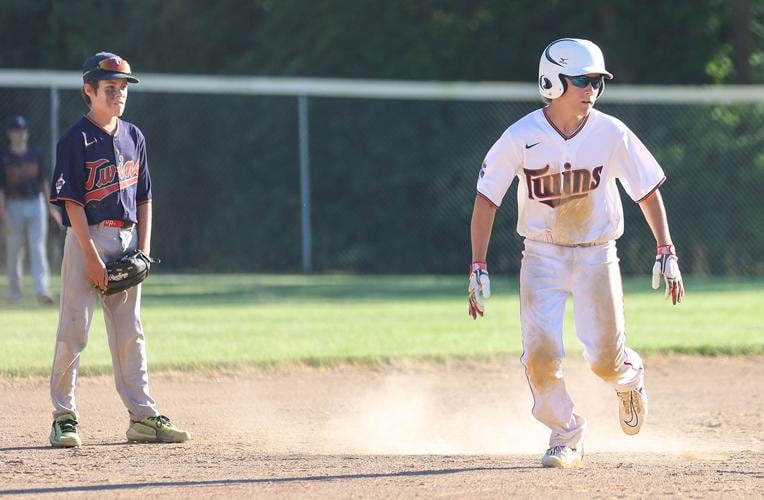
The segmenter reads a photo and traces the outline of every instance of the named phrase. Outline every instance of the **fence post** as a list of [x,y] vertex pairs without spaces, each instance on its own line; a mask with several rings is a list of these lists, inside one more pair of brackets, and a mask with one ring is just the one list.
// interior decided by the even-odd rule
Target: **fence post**
[[60,122],[59,117],[60,107],[59,90],[56,86],[51,86],[50,91],[50,154],[49,156],[51,168],[54,166],[56,157],[56,147],[59,135],[59,124]]
[[[60,99],[59,88],[55,86],[50,86],[50,145],[49,166],[48,175],[50,176],[51,184],[55,185],[56,179],[52,178],[56,160],[56,148],[59,135],[60,111]],[[55,228],[49,232],[49,237],[48,241],[54,243],[48,245],[50,252],[51,262],[55,263],[53,267],[59,267],[62,260],[63,247],[62,232]],[[50,196],[50,193],[45,193],[45,197]]]
[[307,95],[301,93],[298,97],[299,152],[300,186],[302,242],[302,265],[304,274],[312,272],[312,242],[311,219],[310,192],[310,169],[308,107],[308,100]]

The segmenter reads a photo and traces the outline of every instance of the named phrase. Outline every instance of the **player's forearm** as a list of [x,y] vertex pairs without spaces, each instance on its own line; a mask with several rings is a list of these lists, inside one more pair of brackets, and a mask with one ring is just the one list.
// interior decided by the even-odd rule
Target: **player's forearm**
[[65,208],[71,224],[72,229],[83,252],[87,259],[100,258],[98,252],[90,234],[87,218],[83,207],[74,202],[66,201]]
[[657,190],[647,198],[641,201],[639,204],[644,216],[655,238],[657,245],[659,246],[672,244],[666,213],[661,194],[659,190]]
[[46,203],[49,203],[50,199],[50,193],[51,191],[49,183],[45,180],[44,179],[41,183],[42,188],[42,192],[45,198]]
[[489,243],[496,211],[496,207],[490,203],[482,196],[478,195],[475,200],[472,216],[471,223],[472,262],[486,262]]
[[137,206],[137,214],[138,222],[137,226],[138,236],[138,249],[149,255],[151,250],[152,213],[152,203],[150,200]]

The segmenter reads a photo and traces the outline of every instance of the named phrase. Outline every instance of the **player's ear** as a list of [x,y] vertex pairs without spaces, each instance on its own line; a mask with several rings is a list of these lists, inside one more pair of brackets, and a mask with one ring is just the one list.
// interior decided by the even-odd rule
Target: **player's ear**
[[83,99],[88,106],[92,104],[91,100],[91,96],[96,96],[99,84],[99,80],[87,80],[83,85],[81,92]]

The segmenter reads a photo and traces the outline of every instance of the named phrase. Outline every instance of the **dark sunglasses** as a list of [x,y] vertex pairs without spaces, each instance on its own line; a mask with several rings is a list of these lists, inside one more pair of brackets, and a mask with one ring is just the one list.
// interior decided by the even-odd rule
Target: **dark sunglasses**
[[603,76],[599,75],[594,77],[589,77],[585,75],[578,76],[572,76],[568,78],[575,87],[580,88],[586,88],[590,84],[595,91],[601,88],[604,82]]

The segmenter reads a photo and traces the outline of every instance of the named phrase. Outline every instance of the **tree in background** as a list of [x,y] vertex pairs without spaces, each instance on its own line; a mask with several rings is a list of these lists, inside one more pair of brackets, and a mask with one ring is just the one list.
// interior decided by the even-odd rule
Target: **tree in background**
[[764,83],[764,0],[695,0],[688,2],[593,0],[583,6],[558,0],[445,0],[422,2],[403,0],[231,0],[216,2],[189,0],[102,1],[0,0],[1,51],[0,67],[67,69],[77,68],[88,54],[108,47],[140,63],[140,72],[196,73],[398,79],[523,81],[535,73],[540,49],[552,39],[567,36],[592,38],[605,48],[619,83]]

